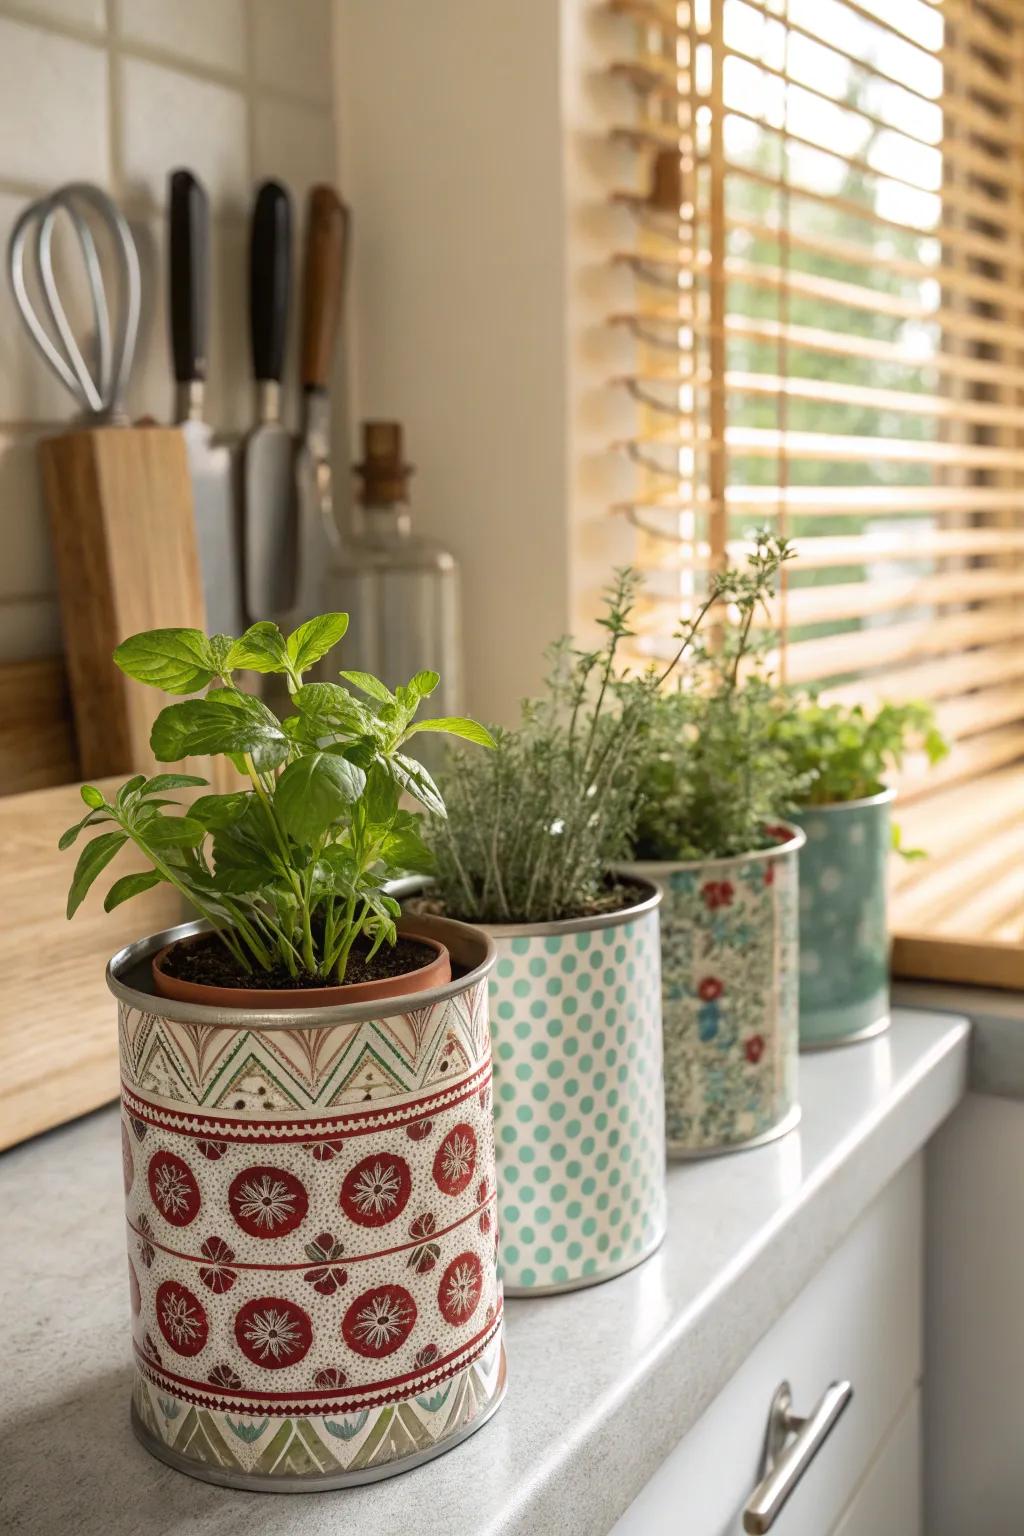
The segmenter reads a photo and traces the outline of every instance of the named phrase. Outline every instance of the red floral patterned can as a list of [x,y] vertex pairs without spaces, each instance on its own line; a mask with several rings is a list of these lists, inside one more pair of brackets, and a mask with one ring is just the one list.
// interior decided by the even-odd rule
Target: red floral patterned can
[[444,1451],[486,1422],[505,1392],[501,1289],[496,1266],[495,1178],[487,975],[494,962],[494,943],[474,928],[441,919],[422,919],[451,952],[456,979],[440,988],[388,1002],[265,1014],[185,1005],[153,994],[148,965],[157,948],[199,927],[189,924],[118,952],[107,971],[119,1008],[129,1287],[135,1370],[132,1411],[135,1433],[152,1454],[199,1478],[244,1489],[320,1490],[390,1476]]

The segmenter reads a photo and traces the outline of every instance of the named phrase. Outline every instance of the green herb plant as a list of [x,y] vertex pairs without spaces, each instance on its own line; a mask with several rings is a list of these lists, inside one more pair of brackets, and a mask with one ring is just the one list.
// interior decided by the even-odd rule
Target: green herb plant
[[[822,704],[813,693],[795,695],[790,707],[779,717],[777,736],[797,779],[805,786],[799,802],[803,806],[827,805],[869,798],[884,791],[886,776],[900,769],[909,751],[922,750],[932,766],[947,756],[949,745],[937,726],[933,709],[926,702],[884,703],[873,713],[858,705]],[[908,859],[924,858],[923,850],[903,847],[899,825],[893,824],[892,835],[894,849]]]
[[470,922],[537,923],[577,917],[619,905],[622,897],[609,887],[608,870],[628,853],[639,793],[645,727],[661,688],[692,644],[718,596],[718,582],[696,614],[677,629],[675,653],[667,664],[634,676],[620,661],[623,644],[635,633],[631,626],[639,589],[638,574],[627,568],[615,572],[599,623],[606,633],[604,644],[593,650],[576,649],[566,637],[549,649],[549,671],[541,697],[523,702],[517,729],[495,731],[495,751],[485,755],[450,751],[443,781],[448,809],[447,821],[433,823],[428,836],[436,858],[438,891],[446,912]]
[[[193,756],[225,755],[246,781],[238,790],[202,795],[183,808],[169,792],[205,787],[207,780],[181,771],[133,776],[109,800],[92,784],[81,788],[87,814],[61,837],[59,847],[68,849],[83,831],[104,827],[81,851],[71,884],[66,913],[71,918],[97,877],[129,842],[140,851],[151,868],[116,879],[105,899],[106,911],[161,883],[170,884],[213,927],[243,973],[275,972],[342,982],[354,943],[363,936],[370,960],[383,943],[395,943],[398,904],[383,888],[398,873],[432,869],[419,814],[398,808],[403,790],[436,818],[445,816],[445,805],[429,772],[403,750],[416,733],[434,730],[492,747],[490,733],[466,718],[414,719],[419,705],[439,684],[436,672],[422,671],[393,693],[373,675],[342,670],[339,682],[303,683],[303,676],[345,636],[349,616],[332,612],[308,621],[286,637],[272,622],[255,623],[238,639],[189,629],[154,630],[133,636],[117,647],[114,660],[128,676],[174,695],[197,695],[161,709],[152,727],[151,746],[158,763],[175,763]],[[235,683],[236,672],[283,675],[293,711],[282,718]]]
[[792,806],[800,788],[799,776],[777,740],[778,689],[766,666],[772,631],[755,626],[759,611],[766,613],[781,569],[794,555],[787,541],[762,530],[757,533],[744,565],[723,570],[710,585],[709,602],[717,606],[719,621],[706,637],[702,634],[687,652],[670,691],[662,693],[646,716],[640,771],[640,800],[631,851],[638,860],[684,861],[731,856],[766,846],[766,827]]

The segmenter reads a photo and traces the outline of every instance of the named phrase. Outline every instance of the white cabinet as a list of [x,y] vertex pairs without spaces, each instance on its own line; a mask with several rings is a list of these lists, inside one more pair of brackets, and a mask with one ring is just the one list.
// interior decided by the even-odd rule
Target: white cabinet
[[909,1536],[922,1530],[921,1413],[920,1391],[916,1390],[869,1469],[846,1511],[831,1536]]
[[[768,1410],[777,1387],[784,1380],[791,1382],[794,1412],[808,1415],[830,1381],[846,1378],[853,1383],[854,1396],[771,1529],[780,1536],[825,1536],[843,1519],[842,1536],[862,1536],[854,1501],[861,1483],[866,1494],[870,1471],[911,1397],[921,1374],[922,1296],[922,1158],[918,1157],[889,1185],[751,1353],[748,1359],[614,1527],[612,1536],[741,1536],[743,1506],[758,1480]],[[901,1536],[918,1536],[918,1419],[903,1431],[913,1439],[911,1519],[891,1528]],[[863,1527],[864,1536],[879,1536],[890,1527]]]

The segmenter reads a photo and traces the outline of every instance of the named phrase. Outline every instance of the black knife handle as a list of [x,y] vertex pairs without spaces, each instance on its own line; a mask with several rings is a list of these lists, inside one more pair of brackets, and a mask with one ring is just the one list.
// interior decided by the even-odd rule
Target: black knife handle
[[254,377],[258,380],[279,382],[282,378],[291,282],[292,214],[290,195],[278,182],[266,181],[259,187],[253,208],[250,244],[250,331]]
[[209,207],[207,195],[200,181],[188,170],[180,169],[171,173],[169,180],[169,249],[171,338],[175,379],[182,384],[205,380],[207,372],[209,301]]

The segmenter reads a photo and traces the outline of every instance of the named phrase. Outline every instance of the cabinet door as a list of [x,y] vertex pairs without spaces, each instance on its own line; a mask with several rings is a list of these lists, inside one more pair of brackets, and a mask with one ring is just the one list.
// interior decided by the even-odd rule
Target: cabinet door
[[921,1530],[921,1409],[920,1392],[916,1391],[869,1470],[862,1484],[833,1532],[833,1536],[918,1536]]
[[[807,1416],[831,1380],[850,1379],[855,1395],[772,1528],[778,1536],[823,1536],[839,1519],[921,1375],[922,1164],[919,1156],[888,1186],[754,1350],[738,1372],[613,1528],[613,1536],[741,1536],[743,1506],[758,1480],[768,1409],[779,1382],[791,1382],[794,1412]],[[770,1288],[774,1276],[766,1271],[762,1282]],[[898,1536],[916,1536],[912,1526]]]

